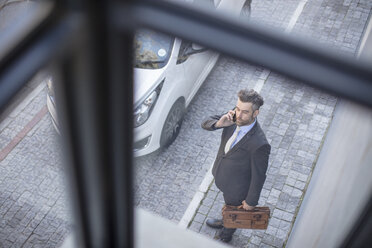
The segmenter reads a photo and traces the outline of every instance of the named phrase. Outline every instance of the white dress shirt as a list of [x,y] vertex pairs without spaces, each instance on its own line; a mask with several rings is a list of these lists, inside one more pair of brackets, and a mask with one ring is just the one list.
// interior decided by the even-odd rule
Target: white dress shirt
[[253,123],[249,125],[241,126],[240,125],[240,130],[238,134],[236,139],[235,140],[232,144],[230,148],[230,149],[243,138],[245,134],[246,134],[252,129],[256,122],[256,118]]

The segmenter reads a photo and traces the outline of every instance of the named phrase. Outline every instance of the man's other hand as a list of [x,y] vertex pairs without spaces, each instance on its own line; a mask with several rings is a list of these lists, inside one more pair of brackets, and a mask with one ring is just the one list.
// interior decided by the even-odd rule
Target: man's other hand
[[248,210],[252,210],[256,207],[248,205],[244,199],[242,202],[243,209]]

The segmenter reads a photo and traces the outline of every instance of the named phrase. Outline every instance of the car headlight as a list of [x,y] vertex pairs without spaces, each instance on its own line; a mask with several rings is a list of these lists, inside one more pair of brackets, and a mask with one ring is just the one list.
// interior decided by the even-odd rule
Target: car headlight
[[134,112],[134,127],[137,127],[141,125],[146,122],[146,121],[149,117],[154,106],[157,100],[164,81],[164,79],[157,87],[142,103],[142,104],[137,107]]

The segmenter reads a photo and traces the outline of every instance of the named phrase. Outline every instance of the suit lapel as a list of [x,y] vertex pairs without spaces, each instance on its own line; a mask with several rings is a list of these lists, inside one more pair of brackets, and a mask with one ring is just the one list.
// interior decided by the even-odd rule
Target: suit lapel
[[226,133],[223,141],[225,146],[227,142],[233,134],[235,129],[236,129],[236,125],[235,124],[231,126],[230,125],[227,129],[226,127]]
[[223,148],[222,151],[223,149],[223,154],[225,154],[224,149],[226,145],[227,142],[233,134],[236,127],[235,123],[234,125],[228,127],[224,129],[223,139],[221,140],[222,144],[221,142]]
[[[258,124],[257,120],[256,123],[249,132],[244,135],[240,141],[239,139],[239,142],[234,145],[227,153],[228,154],[233,152],[239,148],[239,147],[244,146],[244,143],[256,132]],[[232,137],[231,136],[233,132],[232,132],[230,136],[228,137]],[[235,130],[234,128],[233,131]]]

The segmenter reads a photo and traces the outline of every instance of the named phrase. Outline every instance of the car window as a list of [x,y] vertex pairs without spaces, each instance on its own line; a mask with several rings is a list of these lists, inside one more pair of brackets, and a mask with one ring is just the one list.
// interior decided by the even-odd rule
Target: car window
[[170,57],[174,41],[174,37],[173,37],[149,30],[141,30],[136,33],[134,41],[135,51],[135,64],[134,62],[136,68],[151,69],[158,69],[164,67],[167,63]]

